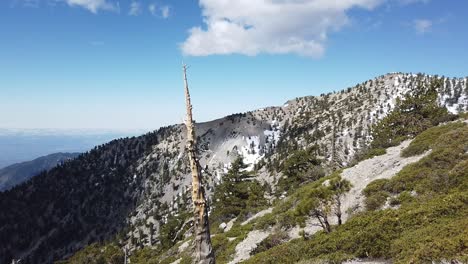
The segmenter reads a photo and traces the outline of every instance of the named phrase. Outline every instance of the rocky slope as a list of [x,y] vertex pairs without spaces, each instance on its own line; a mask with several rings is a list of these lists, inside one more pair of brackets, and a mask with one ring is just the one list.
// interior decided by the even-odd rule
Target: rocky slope
[[[157,243],[161,224],[165,223],[169,215],[176,215],[189,201],[190,180],[185,149],[185,129],[183,125],[173,125],[142,136],[117,140],[98,147],[74,160],[42,174],[0,195],[0,262],[7,263],[12,258],[22,258],[27,263],[46,263],[68,256],[80,248],[94,241],[101,241],[116,235],[132,249]],[[233,115],[206,123],[196,124],[199,138],[200,159],[210,195],[236,155],[241,155],[256,173],[258,179],[269,184],[274,188],[277,181],[282,175],[278,170],[280,164],[291,150],[317,145],[317,155],[325,160],[325,167],[336,168],[348,165],[357,153],[372,141],[370,127],[392,110],[398,97],[411,91],[419,85],[428,86],[435,79],[442,80],[442,85],[438,88],[439,102],[453,112],[466,111],[468,106],[467,78],[453,79],[435,76],[392,73],[365,82],[340,92],[293,99],[280,107],[270,107],[246,113]]]

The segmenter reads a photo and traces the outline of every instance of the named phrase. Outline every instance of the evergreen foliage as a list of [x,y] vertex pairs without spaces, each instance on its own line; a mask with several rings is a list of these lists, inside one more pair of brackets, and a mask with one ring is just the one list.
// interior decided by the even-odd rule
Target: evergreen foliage
[[166,249],[170,248],[172,246],[183,237],[183,235],[188,228],[188,225],[183,226],[190,217],[190,214],[186,211],[182,211],[176,215],[170,215],[165,223],[161,224],[161,229],[159,235],[159,239],[163,248]]
[[125,255],[120,246],[112,243],[104,245],[96,243],[93,243],[83,249],[66,261],[60,261],[55,263],[60,264],[120,264],[124,262]]
[[333,214],[337,216],[337,221],[340,226],[342,222],[341,215],[342,217],[341,204],[343,195],[351,189],[351,185],[349,181],[342,179],[339,175],[332,178],[325,184],[316,185],[312,188],[308,188],[299,203],[296,210],[298,215],[305,216],[311,216],[317,219],[324,231],[328,233],[332,231],[329,219],[330,215]]
[[441,80],[434,79],[428,88],[420,84],[410,93],[406,94],[402,100],[398,99],[394,110],[373,128],[373,134],[374,139],[372,143],[372,148],[385,148],[399,144],[402,140],[413,137],[425,130],[442,122],[453,120],[455,116],[449,113],[445,107],[439,106],[437,99],[438,97],[437,88],[442,85]]
[[257,247],[253,250],[251,254],[254,255],[279,245],[285,242],[289,239],[289,237],[286,231],[282,230],[277,230],[271,234],[257,245]]
[[211,216],[213,223],[220,223],[231,219],[240,215],[244,216],[249,213],[251,213],[268,204],[264,196],[265,194],[265,187],[255,180],[251,172],[247,171],[247,165],[244,164],[242,157],[238,157],[231,165],[231,167],[223,178],[222,183],[215,189],[213,207],[213,212]]
[[317,146],[316,146],[303,150],[298,150],[293,152],[282,164],[280,168],[281,171],[284,175],[284,177],[280,178],[277,185],[277,194],[280,195],[284,192],[297,189],[300,185],[305,184],[309,182],[317,180],[325,176],[325,173],[321,166],[321,160],[316,157]]

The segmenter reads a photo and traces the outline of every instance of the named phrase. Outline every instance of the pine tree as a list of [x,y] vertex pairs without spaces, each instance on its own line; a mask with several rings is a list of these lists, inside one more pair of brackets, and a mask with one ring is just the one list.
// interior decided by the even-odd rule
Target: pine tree
[[330,179],[329,188],[332,192],[332,197],[334,201],[334,213],[337,217],[338,226],[342,224],[342,212],[341,208],[342,200],[343,196],[348,192],[349,192],[352,186],[350,182],[340,177]]
[[341,208],[342,198],[352,187],[350,182],[338,176],[330,180],[330,182],[326,185],[321,184],[305,190],[305,198],[297,205],[297,211],[298,215],[305,215],[315,217],[325,232],[330,233],[332,230],[329,218],[333,213],[338,219],[338,225],[342,224],[341,216],[342,216]]
[[429,87],[425,87],[419,83],[412,94],[406,94],[402,101],[398,99],[394,110],[373,128],[373,134],[374,140],[372,144],[373,148],[386,148],[397,144],[408,137],[413,137],[425,130],[442,122],[451,120],[455,117],[450,114],[445,107],[439,106],[437,100],[438,94],[436,89],[442,85],[440,80],[436,80],[431,83]]
[[248,166],[243,161],[242,157],[238,157],[232,164],[228,172],[223,178],[223,182],[215,189],[214,198],[214,207],[213,218],[216,221],[221,222],[229,220],[253,209],[266,205],[266,200],[264,197],[265,189],[259,182],[255,180],[252,174],[246,170]]

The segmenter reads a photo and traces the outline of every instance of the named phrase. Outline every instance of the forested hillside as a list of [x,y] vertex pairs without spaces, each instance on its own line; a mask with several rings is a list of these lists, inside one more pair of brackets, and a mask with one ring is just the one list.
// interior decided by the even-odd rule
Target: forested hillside
[[48,155],[30,161],[14,164],[1,169],[0,170],[0,191],[3,191],[9,189],[18,184],[23,182],[36,175],[43,171],[46,171],[51,169],[57,165],[70,160],[74,158],[80,154],[78,153],[56,153]]

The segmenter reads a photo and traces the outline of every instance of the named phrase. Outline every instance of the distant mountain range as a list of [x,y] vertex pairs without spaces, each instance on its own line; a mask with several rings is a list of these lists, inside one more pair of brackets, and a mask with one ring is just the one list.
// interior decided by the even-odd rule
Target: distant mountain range
[[32,160],[36,158],[54,153],[65,153],[84,152],[89,150],[95,146],[108,142],[114,139],[141,134],[141,132],[133,131],[75,130],[53,129],[10,129],[0,128],[0,157],[0,169],[13,164]]
[[59,164],[77,157],[80,153],[56,153],[41,157],[40,157],[31,161],[24,162],[11,165],[0,170],[0,191],[4,191],[10,189],[16,185],[21,183],[27,180],[43,171],[47,171],[51,169]]

